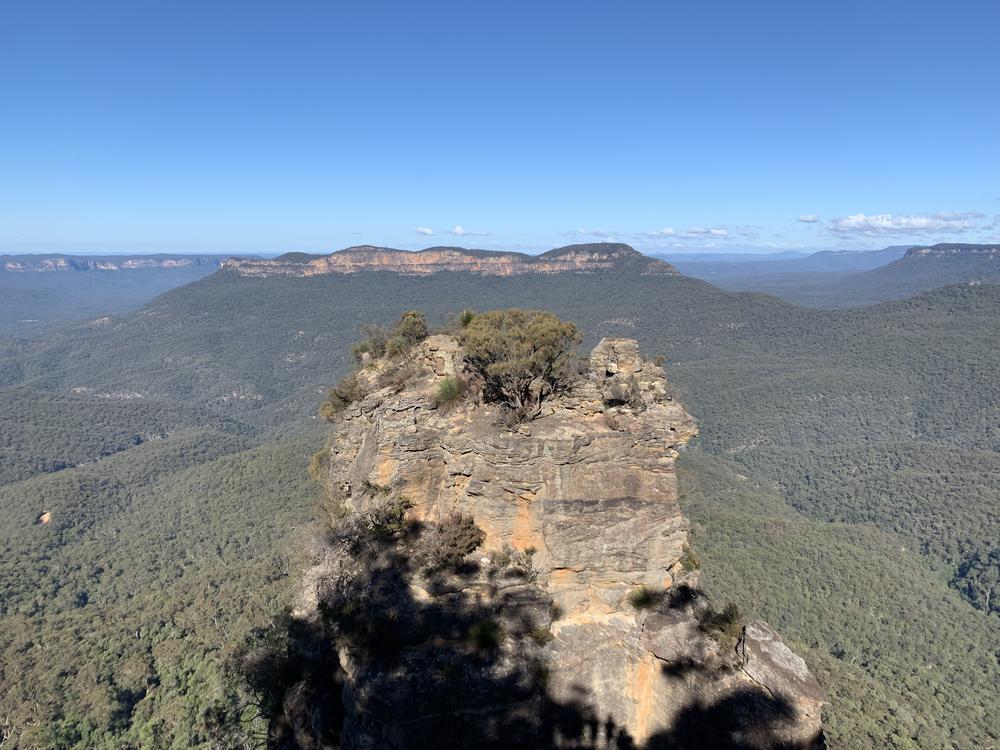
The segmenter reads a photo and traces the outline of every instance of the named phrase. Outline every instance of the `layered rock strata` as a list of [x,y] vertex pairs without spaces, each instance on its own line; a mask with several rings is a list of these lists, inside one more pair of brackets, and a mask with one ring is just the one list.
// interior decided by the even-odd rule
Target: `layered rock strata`
[[[419,346],[394,382],[381,364],[360,371],[371,393],[337,420],[329,460],[329,480],[336,494],[354,511],[372,510],[389,494],[407,499],[411,521],[431,526],[459,513],[472,516],[486,538],[472,561],[479,571],[449,584],[412,579],[406,595],[418,606],[478,607],[500,623],[502,658],[490,664],[490,685],[515,683],[518,662],[545,665],[545,706],[571,707],[594,722],[593,746],[629,743],[679,747],[713,747],[709,732],[719,732],[720,748],[738,734],[742,747],[821,747],[820,710],[825,697],[804,663],[764,623],[751,623],[727,635],[713,632],[709,602],[695,589],[695,574],[684,567],[689,527],[679,505],[675,458],[697,431],[695,422],[672,396],[662,368],[641,357],[634,339],[605,339],[591,352],[586,372],[570,390],[546,401],[538,417],[511,430],[498,427],[499,408],[471,399],[446,410],[435,401],[441,379],[464,376],[461,348],[451,336],[432,336]],[[441,689],[428,666],[408,671],[405,689],[382,669],[342,652],[351,687],[344,733],[350,747],[412,747],[400,726],[433,734],[438,725],[420,701],[398,697]],[[483,690],[482,700],[451,710],[445,725],[467,715],[494,716],[501,737],[511,714],[495,715],[497,696]],[[334,575],[328,561],[311,572],[299,617],[309,618],[326,578]],[[414,626],[408,634],[411,666],[442,636],[421,635]],[[525,692],[517,715],[535,717],[541,706]],[[558,744],[564,730],[549,727],[546,741]],[[702,735],[702,744],[689,745],[691,732]],[[522,561],[516,574],[509,571],[511,559]],[[391,714],[389,725],[372,718]]]
[[359,246],[320,256],[292,254],[272,259],[228,259],[224,266],[244,276],[312,276],[328,274],[351,274],[369,271],[385,271],[405,275],[421,276],[442,272],[466,272],[490,276],[511,276],[523,274],[547,274],[569,272],[585,273],[627,268],[644,274],[673,275],[677,273],[667,262],[645,256],[625,244],[599,243],[563,247],[535,256],[522,253],[473,250],[451,247],[435,247],[413,252],[372,246]]

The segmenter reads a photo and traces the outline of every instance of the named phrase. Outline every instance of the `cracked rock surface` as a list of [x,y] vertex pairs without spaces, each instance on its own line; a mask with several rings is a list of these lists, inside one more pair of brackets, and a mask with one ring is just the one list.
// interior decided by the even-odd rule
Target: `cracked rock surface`
[[[774,747],[774,736],[791,747],[822,747],[820,712],[825,696],[805,665],[764,622],[746,625],[734,644],[714,636],[702,623],[709,603],[695,588],[695,575],[682,567],[689,527],[678,502],[676,456],[697,432],[694,420],[673,397],[662,367],[642,358],[634,339],[604,339],[591,351],[585,372],[570,390],[545,401],[539,416],[511,431],[497,426],[498,407],[469,399],[451,408],[440,408],[434,400],[441,378],[464,375],[461,348],[453,337],[440,335],[423,340],[405,364],[406,384],[384,385],[387,374],[374,364],[359,373],[370,394],[337,419],[329,460],[329,481],[352,510],[366,510],[389,493],[408,499],[413,520],[431,524],[458,512],[471,515],[485,534],[484,544],[472,557],[485,564],[508,547],[531,561],[531,575],[500,583],[485,576],[446,594],[427,586],[413,592],[421,603],[446,596],[471,598],[490,607],[507,636],[501,649],[510,660],[526,654],[545,663],[548,697],[560,704],[583,704],[598,721],[624,729],[636,744],[672,741],[680,748],[685,724],[694,715],[705,715],[723,731],[726,719],[713,720],[711,713],[740,699],[734,711],[748,713],[734,730],[746,747]],[[358,717],[357,746],[398,746],[385,732]],[[376,693],[381,677],[372,670],[353,669],[354,691]],[[756,740],[752,707],[757,699],[770,702],[765,727]],[[629,599],[642,586],[658,595],[651,607],[638,610]],[[394,706],[403,715],[418,708]],[[314,573],[307,588],[323,576]]]

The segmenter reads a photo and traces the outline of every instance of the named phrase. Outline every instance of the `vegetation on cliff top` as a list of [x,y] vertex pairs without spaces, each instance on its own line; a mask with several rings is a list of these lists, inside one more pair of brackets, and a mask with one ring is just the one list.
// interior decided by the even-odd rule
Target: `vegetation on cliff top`
[[460,338],[466,363],[483,381],[483,400],[502,404],[518,412],[526,413],[532,409],[537,410],[545,398],[566,387],[571,380],[576,348],[583,338],[574,324],[562,321],[550,312],[528,311],[509,309],[478,314],[462,329]]
[[[499,404],[509,412],[515,422],[535,415],[546,398],[568,387],[575,375],[578,361],[577,346],[583,338],[575,324],[562,321],[549,312],[508,309],[476,314],[470,310],[463,310],[457,317],[457,335],[470,376],[467,380],[462,373],[444,378],[440,383],[435,400],[441,406],[451,406],[463,398],[474,384],[485,402]],[[382,385],[406,367],[405,356],[430,333],[423,312],[410,311],[403,314],[398,324],[390,330],[370,323],[362,327],[366,337],[351,348],[359,367],[379,363],[383,370],[379,381]],[[330,390],[320,410],[320,415],[332,422],[349,405],[364,398],[368,393],[355,372],[345,377]]]

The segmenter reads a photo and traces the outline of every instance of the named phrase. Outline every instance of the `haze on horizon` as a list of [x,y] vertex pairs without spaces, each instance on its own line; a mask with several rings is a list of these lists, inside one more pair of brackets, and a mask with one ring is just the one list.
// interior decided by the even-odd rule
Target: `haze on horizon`
[[0,79],[7,113],[0,121],[0,252],[326,252],[362,242],[411,249],[438,244],[535,251],[575,242],[624,241],[645,252],[871,248],[897,244],[997,241],[1000,236],[1000,143],[996,131],[1000,110],[994,49],[1000,6],[983,0],[947,5],[926,2],[754,3],[574,2],[484,4],[184,2],[170,4],[34,2],[15,0],[0,7]]

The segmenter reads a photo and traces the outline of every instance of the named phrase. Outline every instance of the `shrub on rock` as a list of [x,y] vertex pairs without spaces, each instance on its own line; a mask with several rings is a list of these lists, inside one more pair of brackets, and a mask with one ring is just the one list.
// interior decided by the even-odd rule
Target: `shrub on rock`
[[539,407],[546,397],[568,386],[573,377],[576,348],[582,337],[575,325],[560,320],[552,313],[512,309],[476,314],[463,329],[460,338],[467,366],[483,380],[483,396],[486,401],[502,404],[516,411]]

